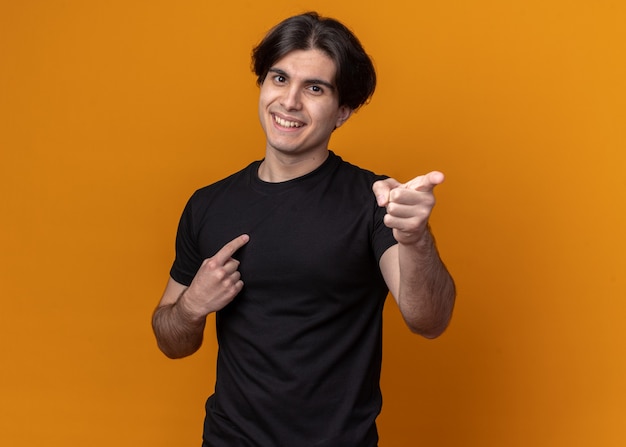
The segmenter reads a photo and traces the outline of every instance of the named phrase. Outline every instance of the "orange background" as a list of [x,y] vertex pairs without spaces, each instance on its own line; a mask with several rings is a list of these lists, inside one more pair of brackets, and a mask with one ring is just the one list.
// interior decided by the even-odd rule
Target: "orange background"
[[432,220],[441,251],[457,282],[459,294],[453,324],[443,337],[429,342],[407,332],[391,299],[386,308],[383,380],[385,403],[379,422],[382,446],[623,446],[626,442],[626,243],[626,155],[626,5],[619,1],[512,0],[406,1],[215,2],[203,1],[2,1],[0,5],[0,190],[2,194],[0,348],[0,446],[199,446],[204,400],[212,390],[216,345],[211,334],[199,354],[179,361],[168,360],[155,348],[149,317],[162,292],[172,259],[175,230],[183,205],[193,190],[216,180],[263,156],[264,141],[256,116],[257,89],[249,67],[250,50],[270,26],[286,16],[309,9],[340,18],[356,32],[375,61],[381,83],[372,101],[335,135],[331,146],[347,160],[403,180],[435,168],[446,172],[448,181],[437,189],[438,202]]

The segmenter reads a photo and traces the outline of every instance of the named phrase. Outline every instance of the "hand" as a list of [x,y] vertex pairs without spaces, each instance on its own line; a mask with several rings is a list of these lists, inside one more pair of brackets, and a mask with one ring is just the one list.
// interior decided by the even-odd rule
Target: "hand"
[[187,312],[200,318],[206,317],[209,313],[218,311],[230,303],[243,288],[243,282],[240,278],[239,261],[233,258],[234,253],[246,244],[249,240],[249,236],[244,234],[229,242],[212,257],[204,260],[188,289],[180,297]]
[[378,205],[387,209],[384,221],[385,225],[393,229],[394,238],[401,244],[410,244],[418,242],[423,236],[426,231],[429,217],[435,204],[435,198],[433,192],[434,187],[443,182],[445,178],[441,172],[433,171],[427,174],[416,177],[408,182],[403,184],[391,178],[375,182],[372,188],[377,200]]

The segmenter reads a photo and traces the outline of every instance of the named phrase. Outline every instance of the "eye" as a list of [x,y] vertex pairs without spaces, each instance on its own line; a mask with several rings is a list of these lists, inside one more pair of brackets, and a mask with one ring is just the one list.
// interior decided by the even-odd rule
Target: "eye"
[[282,75],[275,75],[273,78],[274,82],[281,84],[286,82],[286,77]]
[[324,92],[323,88],[318,85],[311,85],[310,87],[309,85],[309,90],[313,93],[319,95],[323,94]]

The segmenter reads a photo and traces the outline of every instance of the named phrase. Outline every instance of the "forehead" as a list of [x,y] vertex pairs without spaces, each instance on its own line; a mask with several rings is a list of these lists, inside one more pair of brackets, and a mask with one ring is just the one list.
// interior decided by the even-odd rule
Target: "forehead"
[[310,49],[308,50],[295,50],[290,52],[274,63],[271,68],[280,70],[284,72],[290,77],[304,80],[315,79],[324,81],[333,85],[335,84],[336,64],[330,57],[320,50],[316,49]]

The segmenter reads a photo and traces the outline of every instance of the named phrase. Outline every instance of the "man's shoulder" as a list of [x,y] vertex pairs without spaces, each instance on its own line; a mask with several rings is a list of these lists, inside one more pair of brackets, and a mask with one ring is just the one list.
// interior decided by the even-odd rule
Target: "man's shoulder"
[[214,182],[195,190],[192,196],[192,199],[196,198],[197,199],[205,198],[214,194],[219,191],[242,182],[249,182],[250,174],[255,168],[258,168],[259,161],[254,161],[242,169]]
[[343,159],[340,155],[335,154],[331,151],[332,156],[334,156],[337,160],[338,166],[342,173],[351,175],[365,179],[365,180],[373,182],[382,179],[388,178],[388,176],[383,174],[379,174],[370,169],[366,168]]

